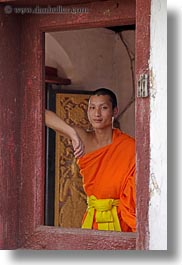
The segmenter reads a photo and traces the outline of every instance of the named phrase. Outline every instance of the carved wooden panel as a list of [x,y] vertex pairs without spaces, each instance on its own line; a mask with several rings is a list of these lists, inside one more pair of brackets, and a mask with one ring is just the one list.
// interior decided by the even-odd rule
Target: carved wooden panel
[[[57,134],[56,137],[56,166],[55,203],[55,225],[68,228],[73,227],[77,228],[81,226],[82,219],[86,208],[86,196],[82,184],[82,178],[79,173],[79,169],[76,163],[76,161],[73,155],[73,151],[71,143],[69,139]],[[87,117],[87,111],[88,101],[89,95],[85,94],[70,94],[58,93],[56,97],[56,111],[57,115],[61,117],[65,122],[71,125],[79,125],[85,128],[85,129],[89,129],[89,123]]]

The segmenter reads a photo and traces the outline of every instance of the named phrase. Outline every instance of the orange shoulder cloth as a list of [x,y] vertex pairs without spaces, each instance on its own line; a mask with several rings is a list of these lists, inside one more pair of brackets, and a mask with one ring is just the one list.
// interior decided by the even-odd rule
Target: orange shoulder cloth
[[122,231],[136,231],[136,220],[135,211],[136,197],[135,174],[135,143],[134,139],[117,129],[113,129],[113,138],[112,143],[95,151],[89,153],[85,155],[77,161],[80,168],[80,172],[83,177],[83,184],[85,191],[88,196],[94,195],[98,199],[108,199],[106,198],[118,199],[120,200],[119,205],[117,208],[118,215],[120,222]]

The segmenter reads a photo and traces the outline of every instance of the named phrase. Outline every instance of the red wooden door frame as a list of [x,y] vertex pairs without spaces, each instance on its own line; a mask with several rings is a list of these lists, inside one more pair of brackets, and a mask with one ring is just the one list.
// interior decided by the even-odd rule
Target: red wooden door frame
[[[139,98],[138,99],[136,95],[135,108],[135,113],[136,117],[135,120],[136,124],[135,135],[136,140],[137,162],[137,226],[138,236],[137,234],[136,248],[139,250],[147,250],[149,247],[149,218],[148,214],[149,206],[149,189],[150,167],[150,97],[143,98]],[[151,0],[136,0],[136,50],[135,62],[136,70],[135,68],[136,87],[141,74],[148,74],[148,88],[149,90],[149,69],[150,47],[150,22]]]
[[17,248],[46,249],[116,249],[120,250],[129,249],[148,249],[148,218],[149,180],[149,99],[136,98],[136,131],[137,153],[137,233],[126,233],[95,231],[88,231],[80,229],[66,229],[44,226],[44,197],[45,161],[44,157],[45,152],[44,133],[45,129],[44,116],[44,37],[43,32],[54,31],[69,29],[75,29],[135,24],[135,10],[136,12],[136,80],[138,80],[140,73],[148,73],[149,46],[150,10],[150,0],[138,0],[136,3],[136,11],[134,1],[131,0],[127,1],[103,1],[85,4],[81,4],[80,7],[88,7],[90,12],[88,14],[76,15],[25,15],[21,17],[21,35],[20,80],[21,118],[20,171],[18,182],[19,192],[19,196],[17,200],[19,224],[16,231],[18,235],[17,242]]

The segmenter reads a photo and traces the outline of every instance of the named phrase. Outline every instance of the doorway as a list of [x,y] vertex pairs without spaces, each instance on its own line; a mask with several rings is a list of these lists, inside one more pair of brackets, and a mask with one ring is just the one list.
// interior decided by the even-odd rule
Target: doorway
[[[118,127],[125,133],[135,138],[135,82],[134,78],[135,72],[135,24],[126,26],[118,26],[103,28],[94,28],[53,32],[45,33],[45,63],[46,67],[55,68],[59,78],[71,80],[69,84],[56,84],[50,82],[46,87],[46,108],[54,111],[66,121],[72,124],[80,125],[86,129],[89,125],[86,115],[89,95],[91,91],[101,87],[105,87],[111,89],[117,95],[119,111],[118,120]],[[69,228],[76,228],[81,227],[81,223],[86,207],[86,196],[83,189],[80,175],[75,161],[73,155],[67,154],[64,150],[71,150],[71,146],[64,137],[61,138],[50,129],[47,129],[46,146],[46,185],[45,196],[46,200],[45,205],[45,224]],[[79,124],[81,119],[79,116],[85,117],[84,124]],[[75,112],[71,119],[69,113]],[[75,104],[82,107],[75,109]]]

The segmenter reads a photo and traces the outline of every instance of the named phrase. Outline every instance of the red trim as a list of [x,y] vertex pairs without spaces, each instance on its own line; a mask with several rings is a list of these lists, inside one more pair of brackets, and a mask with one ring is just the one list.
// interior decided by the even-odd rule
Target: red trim
[[[12,130],[17,138],[12,140],[12,147],[8,150],[9,155],[13,153],[3,166],[1,171],[3,176],[2,187],[4,209],[0,227],[2,234],[0,240],[0,248],[12,248],[61,249],[135,249],[135,234],[126,234],[113,232],[87,231],[76,229],[66,229],[42,226],[44,221],[44,152],[44,133],[45,129],[44,120],[45,84],[44,53],[44,40],[43,31],[96,27],[102,27],[135,24],[135,5],[133,0],[106,1],[92,2],[83,6],[90,8],[90,14],[70,15],[37,15],[11,16],[8,20],[11,24],[7,34],[4,30],[2,35],[11,40],[8,44],[12,46],[13,62],[22,67],[16,73],[16,78],[4,80],[4,95],[9,92],[5,107],[1,106],[3,114],[10,109],[14,114],[13,118],[4,114],[2,120],[3,132],[7,131],[7,138]],[[149,119],[150,115],[149,108],[149,98],[143,99],[136,99],[136,125],[137,159],[137,212],[138,222],[137,249],[148,249],[148,216],[149,186],[149,161],[150,156],[149,147]],[[137,20],[136,27],[136,81],[141,73],[148,73],[149,46],[150,40],[149,36],[150,16],[150,0],[137,0],[136,13]],[[17,44],[21,35],[21,56],[19,56],[17,46],[12,42],[12,35]],[[2,145],[5,151],[10,138],[9,138]],[[20,27],[22,34],[13,35]],[[5,74],[14,72],[13,65]],[[11,102],[18,96],[18,105]],[[9,67],[8,60],[5,65],[5,71]],[[12,176],[12,168],[17,167]],[[21,120],[21,129],[19,130],[20,123],[16,123]],[[13,152],[18,149],[18,155]],[[21,27],[18,23],[21,18]],[[15,18],[16,23],[12,25]],[[3,18],[8,17],[2,14]],[[19,86],[19,79],[22,85]],[[20,130],[21,135],[17,136]],[[79,245],[74,243],[79,241]]]
[[1,39],[0,46],[0,81],[1,85],[0,101],[0,150],[1,148],[0,155],[0,249],[16,249],[17,245],[18,223],[19,219],[18,212],[18,203],[19,175],[20,161],[19,157],[20,151],[20,122],[21,118],[20,113],[21,105],[21,101],[19,97],[19,92],[20,86],[18,73],[20,73],[20,43],[19,39],[20,33],[20,21],[18,17],[12,15],[8,17],[0,6],[0,19],[1,23],[0,32]]
[[53,67],[47,66],[45,66],[45,82],[47,83],[65,85],[69,85],[71,84],[71,80],[70,79],[62,78],[58,76],[57,69]]
[[34,234],[28,238],[28,240],[24,243],[23,248],[39,249],[60,250],[58,249],[65,250],[122,250],[134,250],[136,247],[136,234],[134,233],[108,232],[106,231],[104,232],[96,230],[76,229],[72,229],[74,228],[68,229],[64,228],[64,229],[53,227],[39,226],[34,232]]
[[45,74],[49,76],[51,76],[58,77],[57,69],[53,67],[47,66],[45,66]]
[[[66,249],[69,244],[69,249],[96,249],[135,249],[136,234],[132,234],[132,237],[128,235],[120,233],[118,234],[95,231],[74,230],[71,234],[60,228],[39,227],[43,224],[44,194],[44,155],[42,151],[44,147],[44,143],[43,139],[44,129],[41,124],[44,124],[44,119],[42,116],[45,108],[41,105],[44,101],[42,87],[42,74],[43,64],[40,64],[39,59],[43,53],[40,30],[44,31],[45,29],[49,31],[66,28],[99,27],[103,26],[120,25],[129,21],[134,21],[135,12],[135,8],[132,1],[127,1],[127,4],[121,1],[118,8],[115,1],[104,2],[100,3],[94,1],[91,5],[87,4],[92,10],[90,14],[79,16],[26,16],[22,17],[22,54],[21,58],[23,70],[26,64],[26,72],[22,71],[21,85],[23,93],[21,97],[24,103],[22,111],[23,113],[21,131],[22,136],[21,143],[22,148],[21,151],[21,174],[22,182],[20,198],[20,217],[21,223],[19,229],[19,239],[20,247],[25,248],[36,248],[38,247],[48,249]],[[34,32],[33,38],[27,35],[27,31]],[[103,15],[106,11],[109,12],[109,16]],[[99,240],[102,244],[98,243],[98,237],[95,235],[99,235]],[[32,75],[36,78],[32,80]],[[79,241],[79,245],[74,243]]]
[[58,77],[46,75],[45,78],[45,82],[47,83],[64,85],[69,85],[71,84],[71,80],[70,79],[66,79]]
[[[137,160],[137,229],[138,233],[137,242],[137,249],[142,250],[148,249],[149,241],[149,228],[148,217],[149,195],[150,158],[150,102],[149,98],[139,98],[138,99],[136,95],[136,130],[135,134],[136,138]],[[136,88],[137,86],[137,82],[139,79],[140,74],[144,73],[149,75],[149,64],[148,66],[150,51],[150,0],[137,0],[136,3],[137,8],[136,11]]]
[[0,2],[11,2],[10,4],[13,6],[19,6],[30,7],[30,6],[34,7],[39,5],[40,6],[47,6],[49,5],[53,7],[53,6],[64,5],[70,5],[70,4],[75,6],[75,5],[87,2],[93,2],[93,0],[60,0],[62,1],[58,0],[28,0],[30,1],[24,0],[0,0]]

